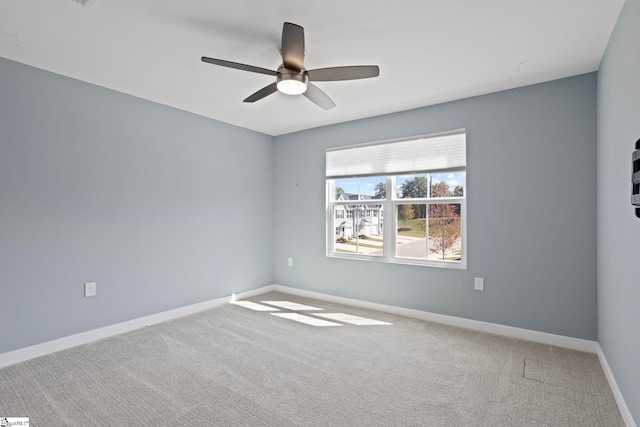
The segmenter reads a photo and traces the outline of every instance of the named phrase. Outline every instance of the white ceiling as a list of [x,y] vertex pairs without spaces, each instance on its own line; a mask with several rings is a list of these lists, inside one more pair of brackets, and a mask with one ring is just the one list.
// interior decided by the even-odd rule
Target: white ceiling
[[[22,63],[253,130],[274,135],[425,106],[597,70],[624,0],[361,0],[268,0],[206,0],[97,0],[88,8],[69,0],[0,0],[0,56]],[[380,65],[379,78],[342,82],[320,82],[316,84],[338,104],[333,110],[324,111],[303,97],[276,93],[254,104],[242,103],[244,98],[275,80],[269,76],[215,66],[199,61],[202,55],[276,70],[282,61],[279,54],[282,25],[286,20],[305,27],[307,69],[347,65]]]

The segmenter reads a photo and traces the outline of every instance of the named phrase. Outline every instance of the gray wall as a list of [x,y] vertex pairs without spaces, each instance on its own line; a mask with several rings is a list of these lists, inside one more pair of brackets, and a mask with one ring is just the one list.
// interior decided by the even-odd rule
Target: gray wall
[[[276,194],[274,270],[274,283],[333,295],[422,310],[591,340],[596,340],[596,86],[596,73],[566,79],[414,110],[290,134],[276,138],[275,181]],[[327,147],[456,129],[467,128],[468,252],[468,270],[460,270],[327,258],[325,254],[325,205],[324,154]],[[473,276],[485,277],[485,292],[473,291]],[[287,267],[287,257],[294,257],[294,267]]]
[[640,288],[640,218],[635,217],[634,210],[630,204],[631,184],[631,156],[635,143],[640,137],[640,51],[637,44],[640,39],[640,0],[626,0],[625,4],[602,61],[598,77],[598,194],[597,238],[598,248],[598,338],[608,362],[636,422],[640,422]]
[[[0,353],[130,319],[270,284],[272,275],[273,171],[273,138],[1,59],[0,57],[0,302]],[[83,298],[83,282],[98,281],[98,297]]]

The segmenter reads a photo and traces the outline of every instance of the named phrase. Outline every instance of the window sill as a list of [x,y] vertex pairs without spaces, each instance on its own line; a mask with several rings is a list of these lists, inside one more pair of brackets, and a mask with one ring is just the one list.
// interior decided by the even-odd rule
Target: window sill
[[439,268],[462,269],[466,269],[466,261],[438,261],[417,259],[405,258],[388,258],[380,256],[362,255],[339,253],[329,253],[325,256],[329,258],[333,258],[354,260],[376,262],[392,264],[399,264]]

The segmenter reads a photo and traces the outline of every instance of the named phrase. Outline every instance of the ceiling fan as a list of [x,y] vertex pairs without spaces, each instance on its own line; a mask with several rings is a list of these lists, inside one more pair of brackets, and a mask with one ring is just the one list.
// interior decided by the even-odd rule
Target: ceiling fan
[[367,65],[333,67],[310,70],[305,69],[303,64],[305,49],[304,28],[286,21],[283,26],[281,52],[283,63],[276,71],[254,66],[214,58],[202,57],[202,61],[212,64],[276,77],[276,81],[247,97],[244,102],[252,103],[278,91],[290,95],[303,95],[317,105],[326,110],[332,109],[336,105],[331,98],[311,82],[318,81],[338,81],[362,79],[375,77],[379,76],[379,66]]

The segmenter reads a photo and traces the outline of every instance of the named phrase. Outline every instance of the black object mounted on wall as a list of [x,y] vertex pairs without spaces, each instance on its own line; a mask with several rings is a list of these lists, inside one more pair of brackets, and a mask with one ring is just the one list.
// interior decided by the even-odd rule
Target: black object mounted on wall
[[640,138],[635,145],[635,150],[632,155],[632,190],[631,203],[636,207],[635,210],[636,216],[640,218]]

